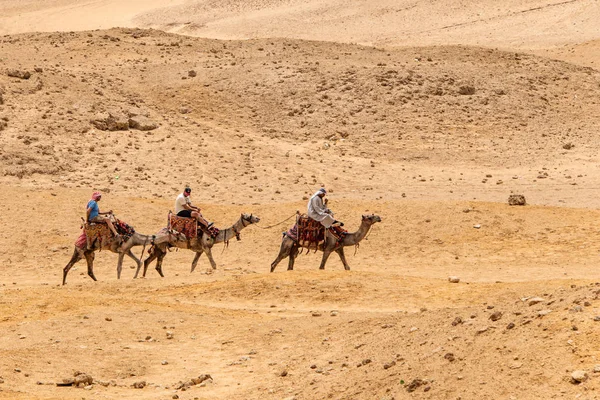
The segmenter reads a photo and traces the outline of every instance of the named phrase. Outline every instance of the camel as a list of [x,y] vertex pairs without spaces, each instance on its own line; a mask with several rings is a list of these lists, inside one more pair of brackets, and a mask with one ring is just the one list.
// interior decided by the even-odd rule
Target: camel
[[[351,270],[346,260],[343,247],[356,245],[365,237],[373,224],[377,222],[381,222],[381,218],[376,215],[372,214],[370,215],[363,215],[361,224],[359,228],[356,232],[347,234],[342,240],[340,244],[337,244],[337,240],[327,229],[324,242],[320,244],[317,250],[323,251],[323,255],[319,269],[323,270],[330,254],[335,251],[339,256],[344,266],[345,270]],[[300,247],[298,243],[284,233],[279,253],[276,259],[272,262],[270,271],[273,272],[280,261],[289,256],[288,270],[293,270],[295,259],[299,252]]]
[[[260,222],[260,218],[251,214],[241,214],[240,218],[230,227],[226,229],[220,230],[218,235],[214,238],[210,237],[204,233],[199,237],[188,240],[178,240],[170,244],[179,248],[193,250],[196,254],[192,263],[190,272],[194,271],[200,257],[205,252],[214,271],[218,267],[213,258],[211,249],[215,244],[226,242],[235,237],[239,239],[239,232],[250,225]],[[155,246],[151,249],[149,257],[144,262],[144,270],[142,276],[145,277],[149,264],[156,259],[156,269],[160,276],[164,277],[162,270],[162,262],[168,250],[168,244],[165,243]]]
[[84,258],[87,260],[88,274],[94,281],[97,281],[93,271],[93,263],[95,256],[95,251],[100,250],[108,250],[119,255],[117,269],[117,276],[120,280],[124,255],[126,255],[133,259],[137,264],[137,269],[134,278],[136,278],[141,267],[141,260],[134,255],[131,250],[133,246],[158,245],[162,245],[169,242],[174,242],[182,238],[186,238],[182,234],[166,232],[160,235],[145,235],[135,232],[129,239],[123,242],[118,238],[113,237],[110,241],[102,246],[96,241],[93,249],[81,248],[75,246],[74,252],[70,260],[63,270],[63,285],[66,285],[66,278],[69,271],[77,262]]

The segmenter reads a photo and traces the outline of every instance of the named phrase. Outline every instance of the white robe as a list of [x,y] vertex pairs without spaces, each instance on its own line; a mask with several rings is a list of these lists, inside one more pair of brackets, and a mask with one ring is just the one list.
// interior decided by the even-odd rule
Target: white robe
[[333,213],[324,205],[323,200],[319,195],[322,192],[318,191],[311,197],[308,203],[308,216],[313,219],[320,222],[325,228],[329,228],[335,220],[333,217]]

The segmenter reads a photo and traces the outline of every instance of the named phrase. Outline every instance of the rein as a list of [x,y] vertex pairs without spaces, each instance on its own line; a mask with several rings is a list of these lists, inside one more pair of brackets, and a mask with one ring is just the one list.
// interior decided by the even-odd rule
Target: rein
[[261,229],[269,229],[279,225],[289,220],[294,217],[299,213],[297,212],[293,214],[293,215],[278,223],[265,227],[258,226],[258,223],[256,226]]
[[[238,242],[241,240],[240,233],[235,227],[235,223],[231,228],[233,231]],[[246,225],[245,221],[247,221],[242,214],[240,218],[241,223],[243,228],[245,228],[250,225],[253,223],[249,221],[248,220],[248,225]],[[224,247],[221,254],[223,254],[225,250],[229,245],[229,240],[224,240]],[[251,213],[250,218],[252,218],[252,214]]]
[[[142,260],[144,253],[148,238],[146,237],[144,240],[143,248],[140,257],[140,261]],[[151,241],[151,245],[154,246],[155,244],[155,240],[156,236],[154,235],[152,235]]]

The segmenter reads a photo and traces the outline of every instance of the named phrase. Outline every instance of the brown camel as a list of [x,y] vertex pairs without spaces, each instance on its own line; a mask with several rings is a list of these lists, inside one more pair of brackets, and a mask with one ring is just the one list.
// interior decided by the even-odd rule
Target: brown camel
[[[325,239],[323,243],[319,245],[318,250],[323,251],[323,256],[321,262],[320,269],[324,269],[328,258],[332,252],[336,252],[339,256],[344,266],[345,270],[351,270],[346,260],[343,247],[356,245],[365,237],[373,224],[377,222],[381,222],[381,217],[372,214],[370,215],[363,215],[361,224],[359,228],[356,232],[347,234],[342,240],[340,244],[337,243],[337,239],[326,229]],[[273,272],[280,261],[289,256],[288,270],[293,270],[294,262],[299,252],[300,246],[284,232],[279,253],[277,257],[271,264],[271,272]]]
[[98,250],[108,250],[119,255],[118,259],[117,272],[118,279],[120,279],[124,255],[131,257],[137,264],[137,269],[134,278],[136,278],[141,267],[141,261],[132,253],[131,248],[135,246],[156,245],[161,245],[170,242],[174,242],[186,236],[181,235],[183,234],[166,232],[160,235],[147,236],[136,232],[127,240],[121,243],[120,239],[114,238],[107,243],[105,243],[102,247],[98,241],[94,242],[94,248],[91,249],[75,247],[74,252],[70,260],[63,270],[63,286],[66,282],[66,278],[69,271],[77,262],[84,258],[87,260],[88,274],[94,281],[97,281],[93,271],[93,262],[95,257],[94,253]]
[[[260,218],[251,214],[241,214],[240,218],[230,227],[226,229],[220,230],[218,235],[214,239],[205,234],[199,237],[188,240],[178,240],[173,243],[168,243],[173,246],[184,249],[188,249],[196,252],[191,268],[191,273],[195,270],[200,256],[205,252],[213,269],[218,268],[213,258],[211,249],[215,244],[226,242],[235,237],[239,237],[240,231],[248,226],[259,222]],[[145,277],[149,264],[156,259],[156,269],[160,276],[164,277],[162,270],[162,262],[166,254],[169,247],[167,243],[154,246],[151,250],[149,256],[144,262],[144,266],[143,277]]]

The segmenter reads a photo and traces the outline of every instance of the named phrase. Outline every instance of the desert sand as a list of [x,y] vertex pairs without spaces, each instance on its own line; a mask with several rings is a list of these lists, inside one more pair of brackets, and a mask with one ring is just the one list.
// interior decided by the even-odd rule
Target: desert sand
[[[600,247],[598,128],[600,124],[600,8],[596,1],[503,0],[499,2],[319,1],[0,1],[0,365],[0,399],[542,399],[600,399],[600,271],[597,267]],[[116,273],[117,254],[105,251],[95,253],[95,283],[80,260],[61,286],[63,269],[71,257],[87,202],[93,191],[102,191],[101,210],[111,210],[141,233],[152,234],[164,227],[175,198],[187,184],[193,188],[192,199],[219,228],[229,227],[243,212],[259,216],[262,221],[241,231],[241,240],[213,246],[217,269],[213,271],[204,254],[191,274],[192,251],[170,251],[163,262],[164,279],[150,266],[145,277],[133,280],[136,264],[128,258],[120,281]],[[382,217],[359,247],[345,249],[352,270],[345,271],[336,253],[320,271],[321,253],[303,253],[289,272],[286,259],[270,274],[283,234],[319,187],[327,187],[329,205],[351,233],[357,229],[364,213]],[[92,378],[80,387],[57,385],[81,372]],[[525,195],[527,206],[508,206],[510,194]],[[141,247],[134,247],[135,257],[147,258]]]

